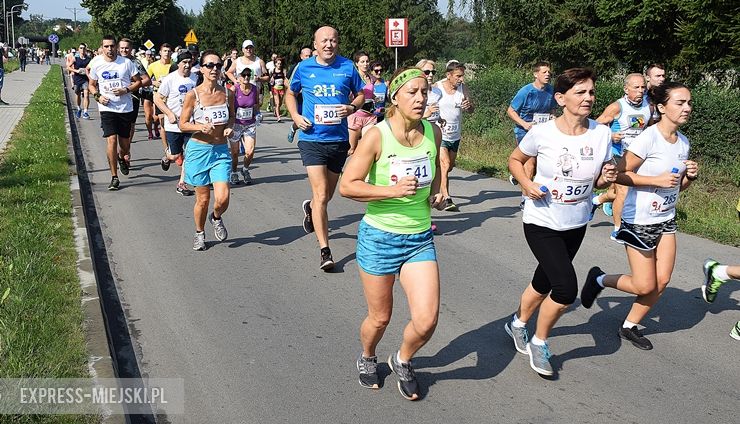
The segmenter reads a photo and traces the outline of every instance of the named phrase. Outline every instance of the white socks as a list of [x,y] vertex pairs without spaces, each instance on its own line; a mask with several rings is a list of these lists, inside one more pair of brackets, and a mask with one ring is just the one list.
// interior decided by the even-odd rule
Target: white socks
[[623,324],[623,328],[627,328],[630,329],[633,327],[637,326],[637,324],[635,323],[633,323],[627,320],[625,320]]
[[534,345],[540,346],[544,346],[546,343],[546,341],[544,340],[539,339],[535,334],[531,339],[530,342]]
[[406,364],[407,362],[402,361],[400,358],[400,351],[397,351],[396,356],[396,360],[401,364]]
[[726,281],[731,279],[727,272],[728,266],[724,265],[717,265],[713,270],[712,275],[713,273],[713,276],[723,281]]
[[592,197],[592,204],[597,206],[602,204],[602,201],[599,200],[600,196],[598,195],[596,195]]
[[512,326],[518,328],[522,328],[526,326],[526,322],[521,321],[517,316],[516,314],[513,315]]
[[605,274],[602,274],[596,278],[596,282],[603,288],[605,287],[603,281],[605,277]]

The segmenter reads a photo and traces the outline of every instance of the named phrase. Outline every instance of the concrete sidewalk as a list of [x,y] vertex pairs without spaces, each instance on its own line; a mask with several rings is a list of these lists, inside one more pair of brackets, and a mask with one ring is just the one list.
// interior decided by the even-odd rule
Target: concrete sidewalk
[[2,99],[10,105],[0,105],[0,143],[0,154],[4,151],[14,129],[21,118],[25,109],[44,76],[48,73],[50,66],[42,64],[29,63],[26,67],[26,73],[19,70],[5,74],[4,83],[2,90]]

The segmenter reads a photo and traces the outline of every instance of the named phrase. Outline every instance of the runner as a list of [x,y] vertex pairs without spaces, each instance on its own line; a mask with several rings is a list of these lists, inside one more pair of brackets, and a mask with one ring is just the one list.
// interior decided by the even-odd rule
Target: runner
[[273,101],[272,102],[277,122],[281,122],[281,114],[280,109],[283,104],[283,100],[285,93],[285,89],[287,76],[283,67],[283,57],[275,57],[274,66],[272,72],[270,72],[270,81],[271,93]]
[[[273,52],[271,55],[271,60],[266,63],[265,67],[269,76],[272,77],[275,67],[275,61],[279,54]],[[268,112],[273,111],[274,105],[274,99],[272,94],[273,84],[271,79],[268,83],[268,88],[269,90],[268,95],[270,95],[267,110]]]
[[631,142],[623,159],[619,164],[618,184],[629,186],[622,213],[620,229],[615,238],[624,244],[632,273],[607,275],[598,267],[590,268],[581,295],[583,307],[590,308],[603,287],[611,287],[637,296],[628,315],[618,332],[620,338],[627,340],[640,349],[650,350],[653,346],[637,327],[662,294],[670,280],[676,257],[676,234],[675,207],[681,190],[687,189],[698,176],[698,164],[688,159],[690,141],[677,129],[688,121],[692,109],[691,94],[688,88],[680,83],[671,82],[655,88],[654,97],[661,119],[656,125],[649,127]]
[[[223,65],[217,52],[213,50],[206,50],[201,57],[202,83],[186,94],[179,123],[180,131],[192,134],[186,146],[184,167],[185,171],[185,182],[195,186],[196,198],[194,209],[195,232],[193,246],[194,250],[202,251],[206,249],[204,228],[207,215],[214,229],[215,238],[220,241],[225,241],[228,235],[222,218],[229,205],[230,194],[228,185],[230,157],[227,139],[231,134],[235,116],[232,93],[219,85]],[[209,185],[213,185],[214,197],[214,210],[209,216],[210,189]]]
[[[551,376],[555,373],[549,361],[551,355],[547,341],[550,332],[560,317],[577,297],[578,287],[576,274],[572,262],[584,238],[591,208],[589,200],[594,187],[604,187],[616,179],[615,165],[611,164],[610,132],[607,128],[588,118],[595,100],[594,90],[595,76],[590,69],[574,68],[565,71],[556,80],[554,90],[555,101],[563,108],[563,114],[555,119],[532,126],[508,159],[509,170],[520,184],[527,197],[523,211],[524,233],[527,242],[538,263],[531,281],[522,294],[519,306],[511,321],[505,324],[505,330],[512,338],[517,352],[528,354],[531,368],[540,375]],[[538,315],[535,335],[529,340],[526,324],[536,311]],[[533,181],[528,175],[524,165],[532,158],[536,158],[536,173]],[[565,153],[569,161],[562,160]]]
[[[150,77],[150,83],[148,86],[144,86],[140,91],[140,97],[143,101],[145,120],[145,124],[148,134],[148,140],[152,140],[155,138],[154,129],[154,125],[156,120],[153,100],[154,92],[154,88]],[[148,70],[148,66],[156,61],[153,50],[147,49],[144,54],[144,58],[141,62]],[[149,75],[147,71],[147,79]]]
[[119,55],[132,60],[137,69],[139,75],[141,79],[141,85],[139,90],[132,92],[132,101],[133,111],[132,115],[133,119],[131,123],[130,138],[133,143],[136,121],[137,120],[142,100],[141,95],[142,89],[151,88],[151,80],[146,72],[146,68],[143,64],[140,59],[132,55],[133,49],[133,44],[131,40],[127,38],[122,38],[119,42]]
[[428,121],[444,127],[444,121],[439,122],[440,117],[439,112],[439,101],[442,97],[442,91],[435,83],[436,68],[435,70],[436,64],[433,60],[423,59],[416,63],[416,65],[424,74],[430,86],[428,93],[428,99],[424,114],[424,116]]
[[444,211],[459,211],[458,207],[451,198],[449,192],[449,174],[454,167],[456,158],[460,143],[462,124],[462,111],[473,113],[474,108],[468,89],[464,84],[464,78],[465,66],[455,61],[446,66],[446,79],[437,83],[442,95],[438,103],[440,111],[440,117],[445,123],[442,132],[443,136],[440,153],[441,179],[441,191],[446,196]]
[[73,77],[74,73],[68,70],[74,61],[76,57],[76,52],[74,48],[71,48],[65,56],[65,68],[69,77],[70,81],[70,85],[74,85]]
[[[703,270],[705,278],[701,289],[704,300],[708,303],[714,303],[719,289],[725,282],[733,280],[740,281],[740,265],[723,265],[710,258],[705,261],[703,266]],[[734,340],[740,340],[740,321],[738,321],[731,330],[730,335]]]
[[82,43],[79,46],[79,54],[67,69],[68,71],[73,73],[73,91],[75,92],[77,109],[74,116],[78,119],[82,118],[87,119],[91,119],[88,112],[89,102],[87,67],[91,59],[87,52],[86,44]]
[[[551,75],[550,63],[544,61],[535,63],[532,69],[534,81],[518,90],[507,110],[507,115],[515,124],[514,128],[515,146],[519,144],[528,131],[536,124],[548,122],[552,117],[557,105],[554,99],[552,86],[550,85]],[[525,164],[525,170],[530,180],[534,177],[535,165],[533,157],[530,162]],[[518,185],[517,181],[510,175],[509,180],[512,185]]]
[[398,390],[405,399],[416,400],[420,398],[418,383],[411,362],[412,356],[429,341],[436,327],[439,313],[440,284],[431,224],[431,207],[443,208],[445,198],[440,192],[439,158],[437,154],[441,141],[441,130],[422,118],[427,96],[428,83],[421,70],[414,68],[397,70],[391,81],[390,88],[391,105],[386,120],[369,130],[346,169],[340,185],[340,193],[345,197],[368,203],[367,210],[358,230],[356,256],[368,308],[368,313],[361,325],[360,334],[363,350],[356,362],[361,386],[374,389],[379,389],[376,349],[390,320],[393,307],[393,289],[396,273],[400,276],[401,285],[407,295],[411,318],[404,331],[400,349],[389,356],[388,363],[391,369],[398,377]]
[[[151,79],[153,88],[153,92],[152,102],[156,96],[162,79],[171,73],[172,59],[171,61],[172,47],[168,43],[164,43],[159,47],[160,59],[148,65],[147,72]],[[164,113],[154,105],[153,112],[153,122],[152,126],[155,137],[161,139],[164,150],[168,148],[167,138],[161,135],[160,128],[164,123]]]
[[[314,33],[314,47],[319,51],[319,55],[300,62],[294,72],[286,97],[286,105],[295,125],[302,131],[298,145],[303,163],[306,167],[312,193],[312,199],[303,201],[302,208],[304,212],[303,227],[307,234],[315,231],[320,249],[320,269],[327,271],[335,266],[329,245],[327,205],[333,195],[349,149],[349,135],[346,117],[357,111],[364,104],[363,82],[351,61],[337,54],[338,44],[338,33],[333,27],[323,26]],[[296,101],[296,93],[303,93],[302,106],[300,113]],[[354,100],[350,104],[349,94],[356,94]]]
[[26,70],[27,61],[28,57],[28,50],[25,45],[21,45],[17,52],[19,60],[19,64],[21,72],[25,72]]
[[[154,102],[157,108],[162,111],[165,116],[164,122],[165,136],[168,146],[160,162],[161,166],[164,171],[168,170],[172,161],[182,166],[184,149],[192,134],[182,131],[178,125],[185,97],[197,84],[197,76],[191,72],[192,56],[188,51],[178,54],[178,70],[171,73],[160,80],[160,86],[154,98]],[[193,191],[188,188],[184,180],[185,176],[184,168],[181,168],[180,177],[175,191],[183,196],[193,196]]]
[[374,108],[374,80],[369,71],[369,65],[370,63],[368,55],[362,51],[358,51],[353,55],[354,62],[358,72],[364,83],[363,90],[365,99],[361,109],[357,111],[348,117],[349,135],[350,148],[347,155],[351,155],[354,152],[361,137],[366,131],[377,123],[377,119],[373,112]]
[[[238,57],[238,49],[232,48],[229,55],[226,59],[224,63],[224,69],[228,70],[234,64]],[[224,73],[223,77],[224,85],[227,88],[233,90],[234,85],[225,73]]]
[[[260,96],[259,100],[260,106],[262,103],[262,94],[261,89],[262,83],[268,82],[270,78],[265,65],[264,61],[255,55],[254,43],[250,40],[245,40],[242,45],[243,56],[236,59],[230,69],[226,70],[227,77],[236,85],[238,82],[238,76],[244,68],[248,67],[252,70],[250,83],[254,84],[257,88]],[[258,122],[262,117],[257,117]]]
[[234,98],[234,106],[236,119],[232,134],[230,138],[231,166],[230,183],[237,186],[240,182],[237,171],[240,146],[244,148],[244,157],[241,173],[245,184],[249,185],[253,182],[249,171],[249,167],[253,159],[256,142],[256,116],[259,111],[258,94],[257,88],[254,84],[250,83],[252,70],[246,66],[239,75],[239,83],[235,85]]
[[653,112],[649,126],[655,123],[660,119],[660,115],[655,106],[652,96],[652,92],[654,88],[663,84],[666,78],[665,68],[662,64],[652,63],[646,67],[645,72],[646,89],[645,94],[646,100],[650,105]]
[[0,105],[10,105],[1,98],[1,94],[4,83],[5,63],[8,59],[8,53],[4,43],[0,43]]
[[[650,105],[644,97],[645,89],[645,80],[642,74],[634,73],[626,76],[624,82],[624,96],[618,100],[609,105],[597,119],[597,122],[610,126],[612,133],[612,152],[616,160],[621,160],[626,149],[629,145],[647,126],[652,114]],[[604,213],[608,216],[613,216],[614,230],[610,236],[613,240],[621,222],[621,214],[628,187],[613,184],[607,191],[591,199],[595,209],[602,204]]]
[[130,93],[137,90],[142,85],[136,67],[131,60],[118,55],[116,38],[107,34],[102,40],[103,55],[101,60],[95,61],[90,68],[89,77],[89,92],[99,104],[100,117],[103,136],[107,141],[107,157],[112,178],[107,190],[118,190],[120,183],[117,172],[119,165],[122,175],[128,175],[130,167],[130,134],[131,124],[134,120],[132,98]]
[[[299,58],[301,62],[302,61],[311,57],[312,50],[308,46],[301,49]],[[287,139],[291,143],[294,141],[295,135],[298,128],[296,124],[292,123]],[[302,113],[302,93],[296,93],[296,101],[299,115]],[[293,75],[298,63],[296,63],[290,70],[288,74],[292,80]]]
[[388,86],[386,82],[382,77],[382,74],[384,70],[381,61],[374,61],[370,64],[370,68],[372,71],[372,76],[374,83],[373,89],[374,103],[375,108],[373,112],[375,114],[377,122],[381,122],[384,118]]

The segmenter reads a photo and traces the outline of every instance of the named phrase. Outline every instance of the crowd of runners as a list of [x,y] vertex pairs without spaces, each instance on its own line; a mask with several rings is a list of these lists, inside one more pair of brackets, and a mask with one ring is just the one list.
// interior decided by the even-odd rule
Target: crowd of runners
[[[223,217],[229,207],[230,185],[252,182],[250,173],[265,96],[278,123],[285,112],[293,124],[287,141],[296,141],[308,178],[312,197],[301,202],[304,232],[316,234],[322,271],[335,267],[329,243],[329,203],[338,188],[341,195],[368,205],[357,232],[356,257],[368,310],[360,328],[362,351],[356,362],[361,386],[379,388],[376,349],[392,316],[392,291],[397,274],[412,312],[398,350],[389,355],[388,364],[398,378],[398,389],[405,399],[418,400],[420,391],[410,359],[433,335],[439,315],[440,285],[430,210],[459,211],[450,194],[449,174],[455,165],[464,114],[474,110],[474,100],[464,83],[466,67],[457,61],[446,62],[443,79],[435,81],[441,66],[428,59],[398,70],[386,81],[383,64],[360,50],[350,59],[338,55],[339,33],[332,27],[318,28],[311,47],[302,48],[299,61],[288,70],[285,57],[273,54],[268,64],[255,54],[255,43],[245,39],[240,48],[222,52],[161,45],[158,52],[141,50],[134,55],[131,40],[105,36],[94,58],[83,44],[66,61],[77,102],[76,118],[89,119],[89,96],[97,102],[111,175],[109,190],[117,190],[130,169],[132,135],[141,103],[149,139],[162,139],[161,167],[165,173],[174,162],[181,170],[176,192],[185,196],[195,195],[193,250],[206,250],[205,223],[210,221],[217,241],[229,237]],[[589,309],[602,290],[611,288],[635,295],[632,307],[615,334],[644,351],[653,346],[637,327],[669,284],[676,257],[676,205],[679,195],[701,175],[697,163],[689,159],[690,141],[678,130],[691,119],[691,90],[681,83],[666,81],[664,67],[650,64],[644,74],[628,74],[624,81],[624,96],[611,103],[596,120],[590,118],[595,99],[595,74],[587,68],[564,69],[553,81],[550,64],[541,61],[532,67],[533,81],[514,94],[508,113],[514,124],[514,148],[509,159],[510,181],[521,189],[524,236],[538,264],[505,328],[517,351],[528,356],[531,367],[542,376],[554,375],[547,338],[560,317],[578,298],[578,279],[572,262],[598,207],[614,219],[613,241],[624,245],[630,269],[629,274],[609,274],[594,266],[587,274],[580,293],[581,304]],[[704,265],[703,297],[713,303],[721,284],[739,276],[740,269],[708,260]],[[526,323],[537,313],[534,333],[530,338]],[[732,331],[739,340],[740,322]]]

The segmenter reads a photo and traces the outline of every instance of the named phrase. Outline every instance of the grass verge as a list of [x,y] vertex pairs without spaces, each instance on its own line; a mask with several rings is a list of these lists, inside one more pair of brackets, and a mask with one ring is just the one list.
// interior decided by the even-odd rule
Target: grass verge
[[[77,258],[73,236],[67,150],[61,73],[58,65],[53,65],[33,96],[21,120],[16,127],[0,166],[0,298],[8,294],[0,304],[0,378],[40,377],[55,378],[88,378],[80,287],[76,269]],[[19,416],[9,419],[13,422],[85,423],[98,421],[94,416]]]
[[[719,163],[706,161],[700,163],[700,178],[687,190],[681,194],[677,208],[677,222],[681,231],[733,246],[740,246],[740,225],[736,208],[740,193],[740,158]],[[508,178],[507,159],[513,148],[513,136],[510,129],[490,128],[483,136],[464,134],[457,163],[461,168],[472,172],[483,173],[502,179]]]
[[19,69],[20,68],[18,59],[10,59],[4,64],[4,68],[6,73],[10,73]]

